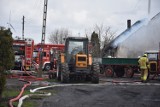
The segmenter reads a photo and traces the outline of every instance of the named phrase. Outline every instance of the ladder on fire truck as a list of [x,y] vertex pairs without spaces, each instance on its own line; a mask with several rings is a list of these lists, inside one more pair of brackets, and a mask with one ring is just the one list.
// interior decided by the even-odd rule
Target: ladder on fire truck
[[25,54],[26,60],[25,58],[26,64],[25,62],[26,66],[25,64],[26,70],[30,70],[32,65],[32,56],[33,48],[32,44],[33,46],[32,41],[31,39],[27,39],[26,42],[25,51],[26,49]]

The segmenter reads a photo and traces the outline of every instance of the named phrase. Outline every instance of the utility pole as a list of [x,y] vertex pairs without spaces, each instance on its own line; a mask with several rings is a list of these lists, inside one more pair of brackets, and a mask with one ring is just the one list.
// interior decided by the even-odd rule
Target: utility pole
[[48,0],[44,0],[44,6],[43,15],[43,19],[42,32],[41,44],[41,48],[40,52],[41,50],[40,55],[40,63],[39,72],[38,76],[41,77],[42,77],[42,73],[43,59],[43,50],[45,42],[46,26],[47,12],[47,8]]
[[25,17],[23,15],[22,22],[22,38],[24,41],[24,19]]

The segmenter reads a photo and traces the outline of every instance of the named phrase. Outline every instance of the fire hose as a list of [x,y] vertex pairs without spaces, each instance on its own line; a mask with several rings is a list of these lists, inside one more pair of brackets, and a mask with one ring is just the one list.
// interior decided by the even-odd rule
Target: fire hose
[[[83,86],[81,85],[85,86],[85,85],[89,86],[87,85],[92,86],[97,86],[97,84],[58,84],[56,85],[47,86],[43,87],[39,87],[34,89],[30,89],[30,92],[33,93],[34,93],[39,90],[50,88],[56,87],[60,87],[75,86]],[[24,99],[28,98],[35,95],[36,96],[50,96],[51,94],[52,93],[48,93],[46,94],[31,94],[23,96],[20,100],[19,98],[19,102],[18,107],[21,107]],[[128,83],[141,82],[139,80],[131,81],[117,81],[113,80],[111,81],[107,81],[105,82],[119,83]],[[104,84],[98,84],[102,86],[102,85],[106,85]]]
[[22,87],[21,91],[17,97],[10,100],[9,102],[9,106],[12,107],[13,107],[12,103],[17,100],[21,97],[24,91],[27,86],[31,85],[31,82],[29,81],[24,81],[29,83],[25,84],[24,83],[23,89]]
[[19,101],[18,106],[16,107],[21,107],[23,103],[23,100],[30,97],[35,96],[50,96],[51,94],[52,93],[47,93],[45,94],[32,94],[26,95],[20,98]]
[[24,85],[21,90],[21,91],[18,96],[14,98],[9,101],[9,106],[12,107],[13,107],[13,104],[12,103],[19,99],[20,99],[20,98],[22,95],[24,91],[27,86],[31,85],[31,82],[26,80],[35,80],[33,81],[43,80],[43,78],[38,78],[34,76],[33,76],[27,72],[26,71],[24,67],[22,65],[22,67],[24,71],[28,76],[16,76],[16,78],[20,78],[21,81],[27,82],[27,84],[24,84]]
[[[39,87],[32,90],[31,88],[30,91],[31,93],[35,93],[36,91],[48,88],[58,87],[71,86],[76,86],[85,85],[89,85],[87,84],[59,84],[55,85],[47,86],[43,87]],[[26,95],[20,98],[19,101],[18,107],[21,107],[23,103],[23,100],[32,96],[49,96],[52,94],[50,93],[45,93],[43,94],[32,94]],[[92,85],[94,85],[93,83]],[[91,84],[90,83],[90,85],[91,85]]]

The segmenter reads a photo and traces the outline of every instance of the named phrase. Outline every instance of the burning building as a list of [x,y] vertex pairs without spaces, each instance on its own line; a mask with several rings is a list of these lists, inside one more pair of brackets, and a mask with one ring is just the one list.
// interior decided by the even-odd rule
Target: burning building
[[[150,20],[146,18],[147,19],[140,20],[133,24],[132,26],[128,25],[129,28],[128,28],[118,36],[106,46],[105,47],[105,55],[102,56],[106,56],[121,57],[125,58],[129,57],[132,58],[140,56],[146,51],[149,50],[157,50],[159,49],[160,35],[160,13],[159,13],[152,18]],[[130,21],[128,21],[129,23],[130,25]]]

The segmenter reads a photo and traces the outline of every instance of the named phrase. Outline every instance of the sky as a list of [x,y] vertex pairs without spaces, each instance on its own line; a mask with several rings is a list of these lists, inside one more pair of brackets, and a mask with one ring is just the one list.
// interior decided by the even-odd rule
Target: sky
[[[84,36],[87,31],[89,31],[93,30],[93,29],[96,24],[99,25],[103,24],[105,26],[110,26],[113,30],[117,32],[117,35],[126,29],[127,24],[126,26],[127,19],[131,19],[132,20],[132,24],[136,22],[136,21],[147,17],[151,17],[160,12],[160,0],[151,0],[151,4],[150,13],[148,16],[148,0],[48,0],[47,22],[46,29],[46,35],[45,42],[48,43],[48,38],[51,33],[52,32],[56,29],[65,28],[72,32],[72,36]],[[11,28],[13,35],[13,37],[17,36],[22,37],[22,17],[25,16],[24,35],[27,38],[31,38],[35,40],[35,43],[39,43],[41,42],[42,32],[43,10],[44,4],[44,0],[0,0],[0,26],[3,26],[7,28],[10,27],[8,23],[9,23],[14,27],[12,28]]]

